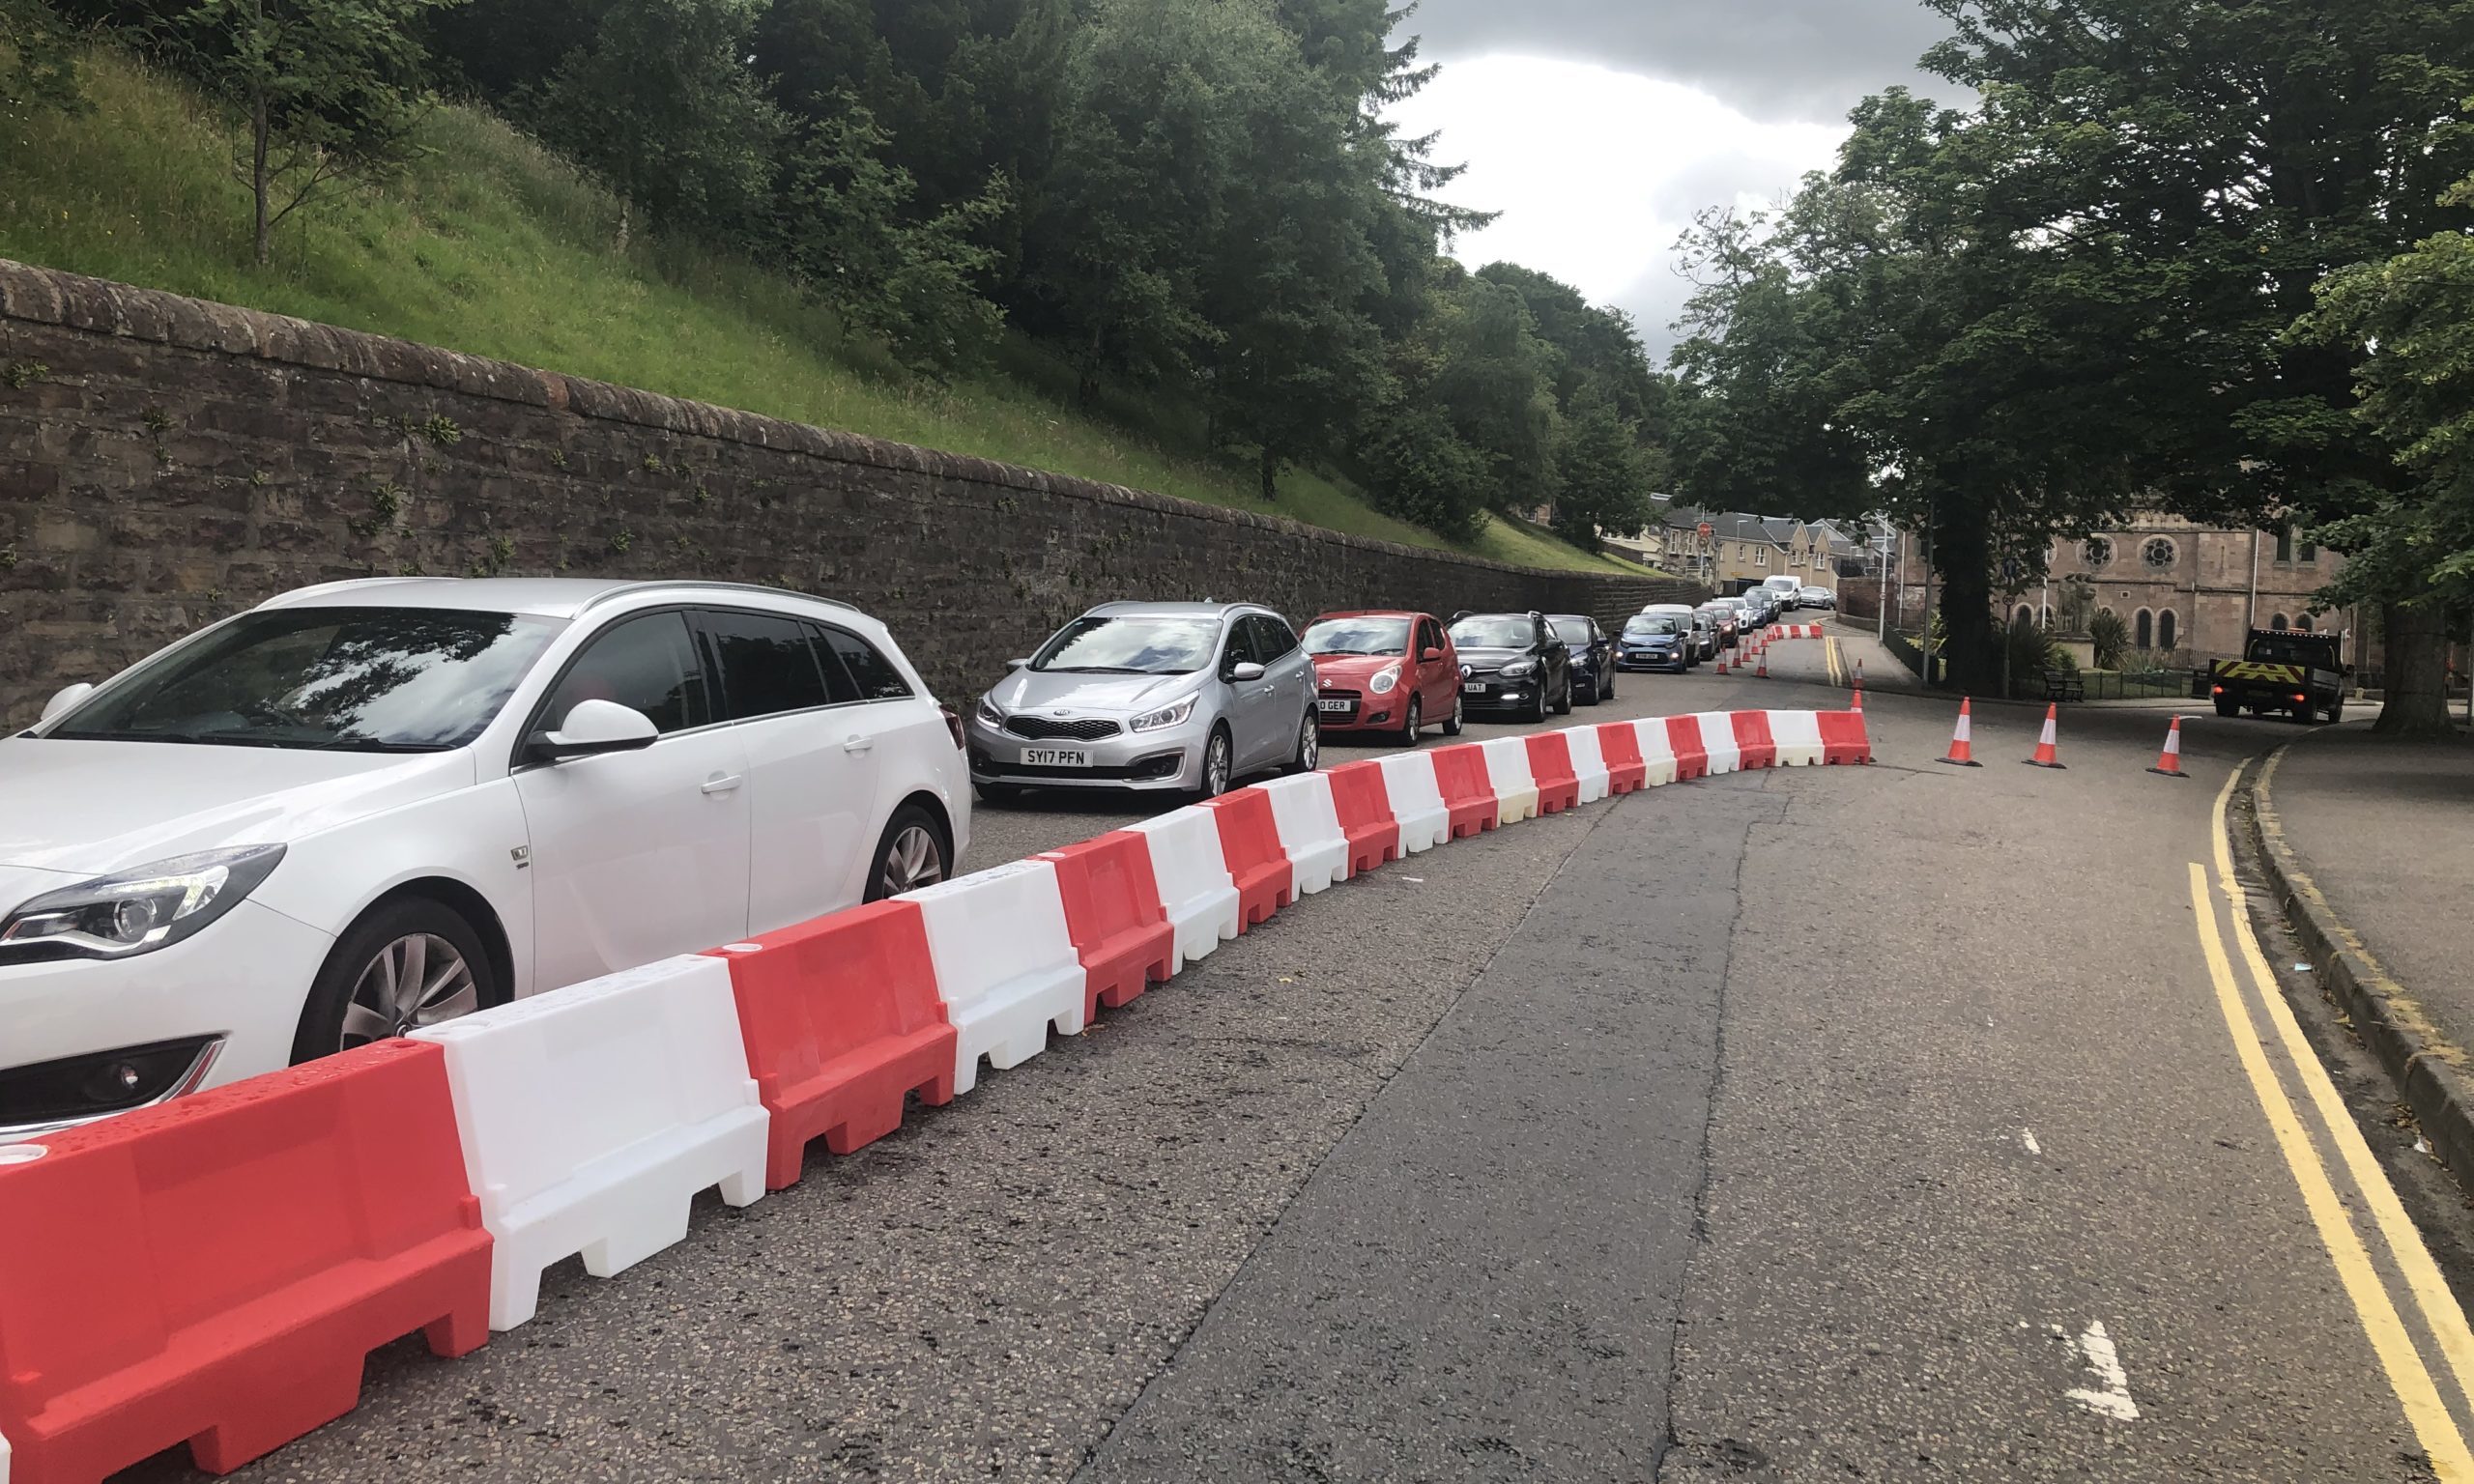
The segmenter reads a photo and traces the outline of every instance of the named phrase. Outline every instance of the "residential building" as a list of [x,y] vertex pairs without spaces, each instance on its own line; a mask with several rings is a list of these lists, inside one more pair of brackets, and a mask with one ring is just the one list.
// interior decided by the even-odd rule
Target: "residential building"
[[1662,503],[1656,528],[1663,538],[1663,566],[1679,575],[1693,577],[1720,593],[1735,592],[1780,575],[1795,576],[1800,585],[1826,587],[1835,592],[1842,572],[1852,565],[1860,570],[1864,546],[1844,528],[1828,522],[1807,522],[1788,517],[1767,517],[1740,512],[1710,512],[1669,501]]

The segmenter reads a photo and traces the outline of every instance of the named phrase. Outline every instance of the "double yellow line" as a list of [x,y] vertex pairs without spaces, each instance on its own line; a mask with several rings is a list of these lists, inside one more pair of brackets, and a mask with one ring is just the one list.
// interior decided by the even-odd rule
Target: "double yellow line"
[[1848,671],[1844,664],[1838,643],[1834,635],[1824,634],[1826,670],[1828,681],[1833,687],[1847,684]]
[[[2207,870],[2196,861],[2189,866],[2193,911],[2219,1005],[2246,1073],[2350,1302],[2410,1424],[2442,1484],[2474,1484],[2474,1454],[2432,1376],[2332,1178],[2319,1147],[2273,1067],[2235,978],[2208,892]],[[2461,1399],[2474,1409],[2474,1332],[2384,1173],[2304,1036],[2249,925],[2246,894],[2234,874],[2227,834],[2227,809],[2238,770],[2216,798],[2212,818],[2216,877],[2253,989],[2291,1064],[2321,1127],[2360,1194],[2402,1282],[2411,1308],[2433,1342]]]

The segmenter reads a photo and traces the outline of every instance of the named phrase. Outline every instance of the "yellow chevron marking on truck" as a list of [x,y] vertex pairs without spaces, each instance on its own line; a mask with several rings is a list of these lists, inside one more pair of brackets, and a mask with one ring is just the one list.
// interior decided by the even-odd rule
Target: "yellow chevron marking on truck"
[[2300,686],[2306,678],[2304,667],[2255,662],[2226,662],[2217,670],[2218,679],[2244,679]]

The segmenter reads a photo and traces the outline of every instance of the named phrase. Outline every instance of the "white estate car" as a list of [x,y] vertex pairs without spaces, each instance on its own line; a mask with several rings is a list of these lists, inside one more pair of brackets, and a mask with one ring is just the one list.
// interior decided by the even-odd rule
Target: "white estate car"
[[34,728],[0,742],[0,1142],[219,1084],[654,958],[719,945],[945,877],[968,843],[967,774],[958,721],[937,704],[883,626],[846,605],[766,588],[686,582],[381,579],[301,589],[187,637],[101,686],[63,691]]

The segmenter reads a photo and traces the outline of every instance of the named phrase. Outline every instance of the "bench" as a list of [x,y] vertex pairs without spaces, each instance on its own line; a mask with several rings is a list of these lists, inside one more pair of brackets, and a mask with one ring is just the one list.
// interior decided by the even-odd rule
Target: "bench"
[[2086,699],[2083,676],[2074,671],[2045,671],[2043,674],[2045,685],[2045,698],[2050,701],[2083,701]]

